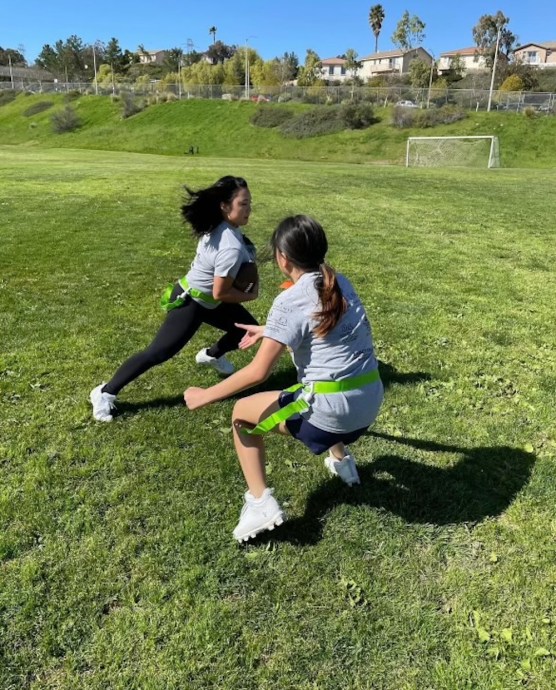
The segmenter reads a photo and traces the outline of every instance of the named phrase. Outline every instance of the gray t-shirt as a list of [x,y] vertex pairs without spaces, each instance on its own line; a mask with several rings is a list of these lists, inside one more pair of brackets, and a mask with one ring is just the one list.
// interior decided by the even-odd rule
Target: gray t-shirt
[[[255,247],[251,244],[247,244],[241,231],[227,223],[223,222],[209,234],[203,235],[198,242],[196,254],[186,278],[189,285],[208,295],[213,294],[214,277],[230,277],[235,278],[242,263],[255,260]],[[216,308],[217,304],[211,304],[199,299],[198,303],[207,308],[211,309]]]
[[[279,295],[274,301],[267,319],[264,335],[289,347],[298,373],[298,381],[304,383],[345,379],[369,372],[378,367],[374,352],[371,327],[363,306],[351,283],[341,274],[336,275],[348,306],[347,310],[333,330],[323,338],[316,337],[313,332],[316,322],[314,314],[321,309],[315,283],[318,273],[306,273],[292,286]],[[369,426],[376,418],[383,396],[383,385],[378,381],[355,390],[343,393],[323,394],[316,395],[310,409],[301,415],[317,428],[334,433],[349,432]]]

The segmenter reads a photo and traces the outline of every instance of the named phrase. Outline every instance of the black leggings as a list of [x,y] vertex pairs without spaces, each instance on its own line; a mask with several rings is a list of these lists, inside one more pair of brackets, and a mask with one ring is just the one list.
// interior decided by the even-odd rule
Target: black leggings
[[[131,357],[123,363],[109,382],[103,387],[103,391],[115,395],[125,386],[151,368],[168,360],[180,351],[194,335],[203,322],[226,332],[218,342],[208,349],[208,355],[217,358],[238,348],[239,343],[245,331],[236,327],[235,323],[257,325],[257,321],[243,305],[235,303],[222,303],[214,309],[207,309],[187,296],[184,305],[168,312],[166,318],[149,347]],[[173,300],[184,290],[176,284],[170,299]]]

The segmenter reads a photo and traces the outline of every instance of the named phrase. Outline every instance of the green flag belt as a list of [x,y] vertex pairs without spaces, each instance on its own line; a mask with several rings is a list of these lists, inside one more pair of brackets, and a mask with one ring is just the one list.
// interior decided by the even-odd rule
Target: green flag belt
[[221,302],[215,299],[211,295],[204,293],[197,289],[190,286],[189,285],[185,277],[178,282],[183,289],[183,292],[176,297],[172,302],[170,298],[174,288],[174,284],[169,284],[162,295],[160,303],[163,310],[167,312],[179,307],[183,305],[188,294],[195,299],[203,301],[209,304],[217,305]]
[[282,422],[293,416],[309,409],[315,394],[322,394],[341,393],[357,389],[380,380],[378,368],[370,372],[338,381],[313,382],[306,384],[299,383],[288,388],[283,392],[294,392],[303,388],[301,395],[295,400],[259,422],[256,427],[250,430],[243,428],[242,432],[252,435],[261,435],[266,433]]

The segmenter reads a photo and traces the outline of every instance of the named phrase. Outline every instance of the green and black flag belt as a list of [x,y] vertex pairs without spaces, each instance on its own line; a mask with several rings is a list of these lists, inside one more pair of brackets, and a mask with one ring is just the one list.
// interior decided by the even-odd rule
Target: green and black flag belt
[[167,312],[179,307],[183,305],[188,294],[193,298],[201,300],[209,304],[217,305],[221,303],[210,295],[190,286],[189,285],[185,277],[178,282],[183,289],[183,292],[176,297],[172,302],[170,298],[174,288],[174,284],[169,284],[162,295],[160,303],[163,310]]
[[307,384],[299,383],[288,388],[283,392],[294,392],[303,388],[302,394],[295,400],[259,422],[256,427],[250,430],[244,428],[242,432],[252,435],[261,435],[267,433],[279,424],[293,416],[309,409],[315,394],[328,394],[345,392],[357,389],[380,380],[378,369],[367,373],[337,381],[312,382]]

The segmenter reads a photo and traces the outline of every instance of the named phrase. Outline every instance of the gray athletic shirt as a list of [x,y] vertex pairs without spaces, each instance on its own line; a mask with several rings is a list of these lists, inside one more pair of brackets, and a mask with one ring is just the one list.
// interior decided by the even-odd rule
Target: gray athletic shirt
[[[292,286],[279,295],[274,301],[267,319],[264,335],[289,347],[298,373],[298,381],[303,383],[339,380],[370,372],[378,367],[374,352],[371,327],[363,306],[351,283],[341,274],[336,275],[348,306],[347,310],[333,330],[323,338],[316,337],[313,332],[316,322],[314,314],[321,309],[315,283],[318,273],[306,273]],[[334,433],[349,432],[369,426],[376,418],[383,396],[383,385],[378,381],[356,390],[340,393],[316,395],[310,409],[301,415],[317,428]]]
[[[186,278],[189,285],[206,294],[212,295],[213,291],[214,277],[231,277],[235,278],[242,263],[255,260],[255,249],[253,245],[246,244],[240,230],[223,221],[209,234],[203,235],[198,242],[196,254]],[[218,304],[213,304],[197,299],[198,303],[209,309],[215,309]]]

